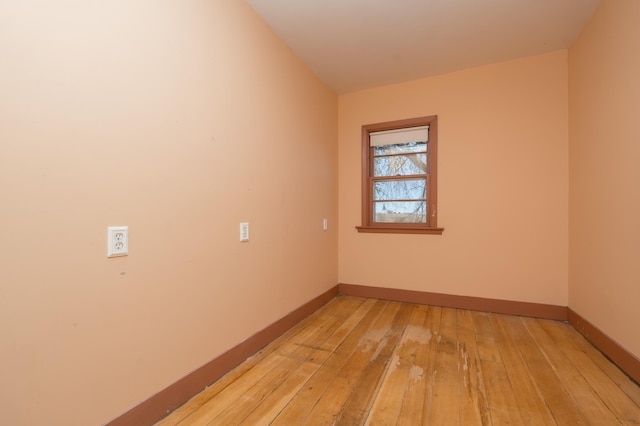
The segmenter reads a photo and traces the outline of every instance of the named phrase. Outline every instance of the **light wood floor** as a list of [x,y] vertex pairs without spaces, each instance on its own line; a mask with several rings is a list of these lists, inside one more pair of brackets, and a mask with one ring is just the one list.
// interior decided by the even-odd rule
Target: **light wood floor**
[[157,425],[316,425],[329,424],[352,425],[599,425],[640,424],[640,388],[567,324],[554,321],[342,296],[336,298],[171,414]]

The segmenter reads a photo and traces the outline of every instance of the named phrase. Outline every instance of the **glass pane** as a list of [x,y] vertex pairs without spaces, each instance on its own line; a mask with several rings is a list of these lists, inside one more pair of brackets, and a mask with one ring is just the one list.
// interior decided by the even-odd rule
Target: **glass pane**
[[427,142],[411,142],[407,143],[397,144],[374,146],[374,154],[375,156],[391,154],[397,154],[417,152],[427,152]]
[[373,176],[395,176],[421,174],[425,174],[427,166],[426,163],[426,154],[409,154],[407,155],[399,155],[380,157],[374,158],[374,165]]
[[413,200],[426,199],[426,179],[402,179],[400,180],[393,180],[375,181],[373,190],[373,200]]
[[426,201],[419,201],[415,202],[374,202],[374,213],[373,217],[374,222],[395,223],[426,223]]

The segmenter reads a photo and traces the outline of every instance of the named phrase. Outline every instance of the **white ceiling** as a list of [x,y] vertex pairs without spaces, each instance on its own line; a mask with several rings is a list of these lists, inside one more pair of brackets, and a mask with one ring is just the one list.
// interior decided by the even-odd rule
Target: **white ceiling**
[[597,6],[600,0],[246,0],[309,67],[328,85],[338,93],[342,93],[444,73],[476,66],[539,54],[569,47]]

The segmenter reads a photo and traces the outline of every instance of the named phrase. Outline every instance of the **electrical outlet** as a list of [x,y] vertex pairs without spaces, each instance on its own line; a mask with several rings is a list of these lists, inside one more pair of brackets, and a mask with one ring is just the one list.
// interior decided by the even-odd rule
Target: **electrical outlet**
[[108,227],[108,242],[107,253],[108,257],[128,256],[128,226],[117,226],[115,227]]
[[328,221],[325,217],[325,219],[323,219],[322,226],[323,231],[326,231],[328,228]]

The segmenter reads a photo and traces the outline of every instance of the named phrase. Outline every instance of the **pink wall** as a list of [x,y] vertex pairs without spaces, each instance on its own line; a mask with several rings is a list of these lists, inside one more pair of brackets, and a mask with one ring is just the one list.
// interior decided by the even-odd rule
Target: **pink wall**
[[[637,189],[640,131],[635,124],[639,101],[640,1],[605,0],[569,53],[557,52],[335,97],[277,38],[244,1],[127,2],[119,0],[99,3],[6,2],[0,6],[0,222],[4,225],[0,256],[0,404],[5,424],[100,424],[116,417],[339,282],[570,306],[636,354],[640,354],[638,333],[640,200]],[[360,224],[360,127],[365,124],[433,114],[439,115],[439,224],[445,228],[443,236],[358,234],[354,227]],[[130,226],[130,257],[106,259],[106,226]],[[238,243],[238,222],[251,222],[251,242]],[[322,217],[329,218],[329,232],[321,231]]]
[[[337,283],[337,99],[273,33],[245,2],[236,0],[133,2],[119,0],[99,2],[3,2],[0,7],[0,218],[3,228],[0,249],[0,403],[3,425],[87,425],[104,423],[121,414]],[[127,258],[106,259],[106,227],[112,225],[130,226],[130,254]],[[251,242],[239,244],[238,223],[251,222]],[[322,232],[322,217],[329,218],[329,231]]]
[[[343,283],[562,305],[567,305],[568,253],[568,194],[567,52],[559,52],[486,66],[439,76],[342,95],[339,99],[340,216],[339,249],[339,280]],[[403,235],[359,234],[355,228],[361,217],[360,192],[360,130],[363,124],[438,114],[439,123],[438,160],[438,225],[446,228],[443,235]]]
[[640,308],[640,215],[640,128],[637,121],[640,107],[640,4],[637,0],[602,0],[600,5],[569,52],[570,158],[570,261],[569,306],[640,358]]

